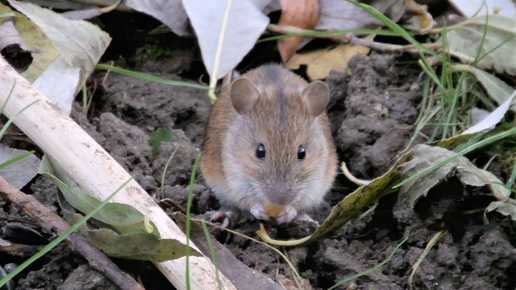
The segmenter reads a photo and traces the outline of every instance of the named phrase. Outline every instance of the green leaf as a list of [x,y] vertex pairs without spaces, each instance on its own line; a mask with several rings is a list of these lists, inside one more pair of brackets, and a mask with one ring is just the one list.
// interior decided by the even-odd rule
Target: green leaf
[[338,229],[357,215],[360,211],[369,206],[372,206],[380,197],[399,190],[392,187],[401,181],[402,177],[398,170],[398,166],[411,159],[411,153],[409,152],[402,156],[389,171],[382,176],[373,180],[368,184],[360,187],[354,192],[347,196],[340,202],[332,208],[330,215],[326,218],[318,229],[312,235],[310,240],[314,240],[330,233]]
[[157,130],[150,135],[150,143],[152,147],[152,159],[156,158],[156,157],[159,152],[160,146],[162,142],[166,142],[170,141],[172,137],[172,133],[170,129],[168,128],[158,128]]
[[[140,212],[129,205],[117,203],[108,203],[93,216],[94,219],[111,226],[121,233],[151,233],[160,239],[160,235],[154,224],[149,220]],[[74,208],[83,213],[87,213],[93,210],[100,202],[95,198],[89,195],[85,192],[61,169],[51,162],[49,158],[45,155],[40,163],[39,173],[55,182],[66,199]]]
[[[92,229],[86,224],[82,224],[77,231],[80,235],[87,239],[90,243],[110,257],[114,257],[135,260],[145,260],[158,262],[162,262],[179,258],[184,257],[186,253],[186,245],[175,239],[159,239],[156,235],[145,233],[130,233],[120,234],[108,228]],[[72,212],[71,207],[63,196],[59,194],[59,202],[63,209],[63,216],[68,223],[73,224],[82,218],[82,215]],[[194,249],[190,249],[190,255],[199,256],[201,254]]]

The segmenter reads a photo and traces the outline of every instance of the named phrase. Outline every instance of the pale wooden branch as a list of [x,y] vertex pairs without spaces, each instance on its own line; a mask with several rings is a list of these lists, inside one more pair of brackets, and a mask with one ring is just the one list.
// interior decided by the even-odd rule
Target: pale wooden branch
[[[15,114],[35,101],[40,100],[15,118],[14,123],[58,165],[83,189],[98,200],[104,200],[130,178],[129,174],[96,142],[67,115],[63,113],[42,94],[12,68],[4,59],[0,56],[0,105],[6,104],[4,114],[9,118],[13,118]],[[113,197],[112,202],[127,204],[137,209],[155,224],[163,239],[175,239],[186,244],[186,236],[135,180],[131,180],[118,194]],[[186,289],[186,278],[190,279],[191,289],[217,289],[214,267],[210,260],[205,257],[196,257],[190,256],[190,277],[185,277],[186,257],[159,263],[154,263],[157,267],[177,289]],[[224,276],[220,276],[223,286],[227,290],[236,289],[233,284]],[[6,98],[15,84],[13,92],[8,102]],[[189,243],[196,250],[195,244]]]

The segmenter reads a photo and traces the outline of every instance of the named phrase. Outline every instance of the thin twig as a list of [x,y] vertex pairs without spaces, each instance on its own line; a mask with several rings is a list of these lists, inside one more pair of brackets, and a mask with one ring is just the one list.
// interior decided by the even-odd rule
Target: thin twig
[[[296,34],[303,33],[310,34],[310,37],[329,39],[342,44],[346,44],[359,45],[382,51],[416,51],[416,47],[413,45],[397,45],[365,40],[355,36],[353,33],[348,33],[341,35],[317,34],[317,31],[311,30],[307,30],[292,26],[285,26],[270,24],[267,27],[268,30],[279,34]],[[421,44],[425,47],[432,49],[439,49],[442,47],[441,44]]]
[[10,241],[4,240],[0,238],[0,251],[9,255],[21,257],[28,257],[32,256],[42,249],[43,247],[44,246],[38,245],[26,245],[22,244],[14,243]]
[[[413,45],[396,45],[372,41],[359,38],[352,33],[348,33],[340,35],[317,34],[317,31],[311,30],[307,30],[292,26],[285,26],[270,24],[266,27],[270,31],[279,34],[309,34],[310,37],[329,39],[342,44],[347,44],[358,45],[381,51],[413,52],[417,52],[417,48]],[[454,50],[448,50],[445,52],[458,59],[464,63],[471,64],[475,62],[474,58]],[[426,48],[438,50],[442,50],[442,44],[436,43],[432,43],[430,44],[421,44]],[[475,66],[482,68],[488,68],[489,66],[484,61],[478,61]],[[434,59],[436,65],[440,61]]]
[[[36,222],[43,228],[49,231],[61,235],[71,227],[65,221],[47,208],[32,196],[27,195],[13,187],[0,176],[0,197],[14,204]],[[90,265],[105,276],[122,289],[143,290],[145,289],[140,285],[129,275],[123,272],[110,260],[101,252],[89,244],[86,239],[76,233],[72,233],[65,239],[70,247],[87,259]]]

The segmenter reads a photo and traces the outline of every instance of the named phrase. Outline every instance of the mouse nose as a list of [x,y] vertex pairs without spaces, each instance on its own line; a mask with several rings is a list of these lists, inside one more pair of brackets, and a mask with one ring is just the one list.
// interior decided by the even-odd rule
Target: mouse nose
[[274,204],[281,205],[286,205],[290,204],[293,200],[295,195],[293,183],[291,182],[280,182],[274,181],[267,184],[264,189],[266,195],[269,200],[269,202]]

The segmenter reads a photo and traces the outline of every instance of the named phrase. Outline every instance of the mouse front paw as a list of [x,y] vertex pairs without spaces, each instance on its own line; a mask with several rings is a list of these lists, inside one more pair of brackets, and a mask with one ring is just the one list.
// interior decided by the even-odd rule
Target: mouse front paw
[[269,220],[270,218],[262,204],[256,204],[252,206],[250,210],[251,214],[258,219],[263,220]]
[[280,223],[287,223],[293,220],[297,215],[297,210],[291,206],[287,205],[289,206],[285,206],[283,210],[279,215],[277,218],[277,222]]
[[296,217],[296,220],[309,223],[316,227],[316,228],[320,226],[319,222],[310,217],[307,213],[304,212],[300,214]]
[[211,222],[219,222],[223,228],[232,228],[238,218],[238,213],[232,210],[222,209],[221,209],[217,211],[209,211],[204,214],[208,217]]

